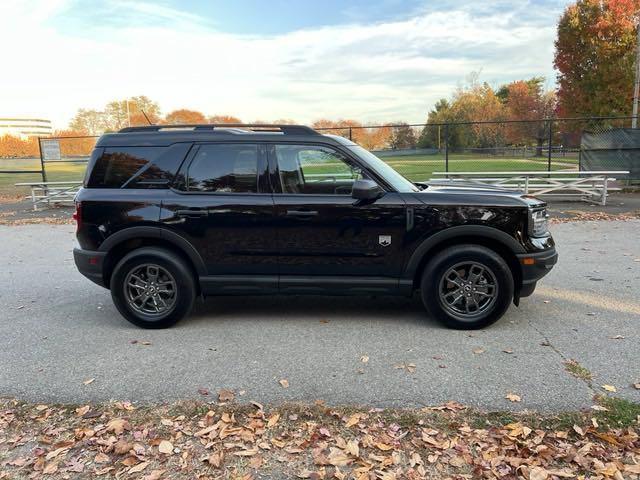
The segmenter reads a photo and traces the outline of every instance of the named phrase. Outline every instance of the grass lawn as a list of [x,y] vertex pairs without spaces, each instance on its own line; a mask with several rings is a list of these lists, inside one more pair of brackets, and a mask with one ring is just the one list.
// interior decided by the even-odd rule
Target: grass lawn
[[[40,159],[0,159],[0,195],[12,196],[26,194],[31,191],[26,187],[15,187],[14,183],[34,182],[41,181],[42,177],[39,173],[19,174],[11,174],[1,173],[2,170],[40,170]],[[86,167],[86,163],[59,163],[51,162],[46,164],[47,181],[69,181],[82,180]]]

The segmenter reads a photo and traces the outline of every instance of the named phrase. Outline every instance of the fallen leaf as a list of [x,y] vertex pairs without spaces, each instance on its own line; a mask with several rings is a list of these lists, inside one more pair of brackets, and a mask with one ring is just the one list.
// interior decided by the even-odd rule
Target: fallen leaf
[[78,459],[80,458],[74,458],[65,464],[64,470],[68,472],[78,473],[82,473],[84,470],[85,466],[83,462]]
[[158,446],[158,448],[159,452],[165,454],[169,455],[173,453],[173,444],[170,442],[166,440],[162,440]]
[[334,447],[330,447],[330,452],[327,458],[329,463],[334,466],[345,466],[353,462],[353,459],[348,456],[341,450]]
[[199,394],[204,396],[208,396],[209,394],[209,393],[208,389],[204,388],[199,388],[198,391]]
[[578,435],[583,436],[585,435],[585,433],[582,428],[577,425],[575,425],[574,424],[573,429]]
[[513,352],[513,350],[509,348],[507,349],[503,349],[502,351],[503,353],[512,354]]
[[285,388],[285,389],[289,387],[289,383],[287,379],[281,379],[279,382],[282,387]]
[[635,464],[633,465],[629,464],[624,466],[624,469],[625,473],[640,475],[640,464]]
[[128,471],[129,474],[136,473],[138,473],[144,470],[149,464],[150,463],[146,461],[138,464],[130,468]]
[[350,416],[345,423],[345,425],[347,428],[351,427],[355,425],[360,421],[361,415],[357,413]]
[[529,480],[546,480],[549,476],[549,474],[544,468],[540,467],[532,467],[529,473]]
[[473,350],[473,353],[476,354],[481,354],[485,352],[486,351],[482,348],[477,348]]
[[75,411],[78,416],[82,416],[86,414],[90,409],[90,406],[88,405],[84,405],[86,406],[80,407],[75,409]]
[[108,422],[106,426],[106,431],[114,433],[116,435],[120,435],[124,430],[128,430],[130,428],[129,423],[126,419],[116,418]]
[[256,455],[259,451],[258,448],[250,448],[252,449],[248,449],[237,452],[234,452],[233,455],[243,457]]
[[267,423],[267,427],[270,428],[276,425],[277,424],[280,417],[281,416],[277,413],[275,413],[268,419]]
[[83,382],[84,385],[88,385],[94,382],[95,380],[95,378],[91,378],[89,379],[88,379],[84,381]]
[[638,383],[634,383],[633,386],[636,389],[640,390],[640,382],[636,382]]
[[142,480],[159,480],[166,471],[167,470],[154,470],[149,473],[149,474],[144,476]]
[[47,465],[46,465],[42,472],[42,473],[46,475],[50,475],[58,471],[58,466],[57,462],[53,462]]
[[363,363],[367,363],[369,361],[369,357],[370,356],[364,355],[360,357],[360,361]]
[[512,402],[521,402],[521,397],[518,395],[510,392],[504,397],[507,399],[511,401]]
[[99,452],[94,458],[93,462],[99,464],[103,463],[106,463],[110,461],[110,457],[102,452]]
[[610,392],[617,392],[617,390],[615,386],[611,385],[602,385],[602,388],[607,391]]
[[206,461],[211,465],[212,465],[216,468],[219,468],[222,463],[224,456],[224,455],[223,451],[217,451],[208,456]]
[[377,448],[383,451],[388,451],[393,449],[393,446],[380,442],[378,442],[374,444]]
[[360,454],[359,453],[359,447],[358,440],[349,440],[345,448],[346,452],[347,452],[352,456],[357,458]]
[[45,458],[46,460],[50,460],[60,455],[60,454],[69,450],[69,447],[63,447],[54,450],[48,453]]
[[234,392],[230,390],[226,389],[221,389],[218,393],[218,400],[221,402],[229,402],[234,400],[235,396]]
[[122,439],[120,439],[115,443],[113,452],[117,454],[118,455],[124,455],[128,453],[133,447],[133,444],[130,443]]
[[625,339],[625,337],[621,335],[617,335],[613,336],[608,337],[611,339],[620,340]]

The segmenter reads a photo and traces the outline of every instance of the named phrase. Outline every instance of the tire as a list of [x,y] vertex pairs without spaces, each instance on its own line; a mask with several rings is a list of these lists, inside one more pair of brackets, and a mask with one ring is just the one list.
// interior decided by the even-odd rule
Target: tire
[[143,247],[130,252],[119,261],[114,270],[110,280],[111,295],[115,306],[125,319],[138,326],[147,329],[157,329],[170,327],[190,313],[194,302],[196,290],[194,276],[191,269],[183,259],[171,251],[156,247]]
[[510,268],[501,256],[494,251],[482,246],[471,244],[463,244],[448,248],[438,253],[425,267],[421,281],[421,298],[428,313],[449,328],[467,330],[478,329],[488,326],[500,319],[509,307],[514,295],[514,282]]

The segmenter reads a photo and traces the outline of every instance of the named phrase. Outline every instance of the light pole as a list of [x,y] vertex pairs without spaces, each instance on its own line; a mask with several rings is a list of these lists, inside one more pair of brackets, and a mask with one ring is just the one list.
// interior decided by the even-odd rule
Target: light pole
[[638,107],[640,92],[640,20],[639,22],[637,32],[636,60],[636,68],[635,79],[634,94],[632,116],[632,128],[637,128],[638,114]]

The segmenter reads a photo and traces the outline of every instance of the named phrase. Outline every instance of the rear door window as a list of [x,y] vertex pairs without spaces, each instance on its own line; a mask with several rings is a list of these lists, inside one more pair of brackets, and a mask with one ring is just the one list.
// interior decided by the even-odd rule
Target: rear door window
[[192,192],[227,193],[258,193],[258,144],[210,144],[200,146],[188,168],[185,181],[186,190]]

